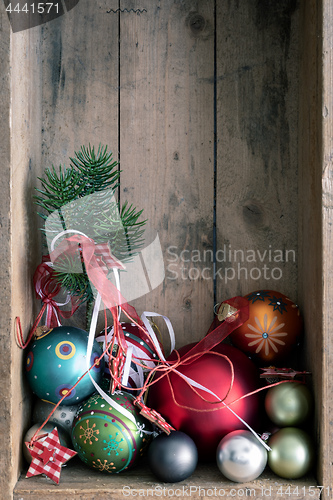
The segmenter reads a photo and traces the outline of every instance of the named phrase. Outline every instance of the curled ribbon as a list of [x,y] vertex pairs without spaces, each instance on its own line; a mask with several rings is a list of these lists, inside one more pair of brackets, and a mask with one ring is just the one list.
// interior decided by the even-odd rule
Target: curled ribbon
[[[61,303],[56,301],[55,298],[59,293],[61,289],[60,284],[54,279],[54,270],[52,267],[52,263],[49,255],[42,257],[42,263],[37,268],[34,274],[33,281],[36,294],[43,302],[43,313],[46,308],[46,320],[45,322],[46,326],[50,328],[61,325],[60,317],[66,319],[72,316],[78,307],[80,302],[74,298],[68,293],[65,302]],[[64,311],[59,308],[68,304],[71,301],[71,311]]]
[[[17,342],[20,348],[25,349],[30,342],[35,333],[38,326],[46,310],[45,325],[47,329],[62,325],[61,324],[60,317],[66,319],[70,318],[79,306],[79,299],[77,299],[68,294],[64,303],[56,302],[55,298],[59,293],[61,289],[60,284],[55,280],[53,266],[49,255],[42,257],[42,262],[38,266],[33,276],[33,280],[36,296],[42,300],[43,305],[34,323],[26,340],[24,340],[23,335],[20,318],[19,317],[15,317]],[[59,308],[66,305],[71,301],[71,310],[64,311]]]

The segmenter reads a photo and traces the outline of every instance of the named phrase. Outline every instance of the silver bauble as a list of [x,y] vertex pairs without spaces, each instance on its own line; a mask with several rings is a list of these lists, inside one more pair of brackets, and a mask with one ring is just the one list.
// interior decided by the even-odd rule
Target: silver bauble
[[225,477],[235,482],[247,482],[255,479],[262,473],[266,466],[267,462],[267,452],[265,448],[251,432],[246,430],[236,430],[226,435],[220,442],[217,448],[216,456],[217,464],[220,470]]
[[[76,405],[59,405],[51,416],[48,422],[52,422],[56,424],[60,424],[69,434],[71,433],[72,423],[80,405],[78,404]],[[35,403],[33,408],[32,421],[33,423],[42,422],[46,420],[51,412],[56,406],[52,403],[38,399]]]

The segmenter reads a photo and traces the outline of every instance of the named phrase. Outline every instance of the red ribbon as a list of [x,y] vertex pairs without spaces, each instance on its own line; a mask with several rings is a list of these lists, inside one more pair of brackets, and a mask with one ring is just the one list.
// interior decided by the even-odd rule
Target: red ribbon
[[[80,251],[80,256],[83,260],[88,277],[90,281],[97,290],[101,296],[102,301],[105,307],[111,311],[114,317],[117,316],[117,308],[120,304],[122,309],[128,317],[135,318],[138,323],[144,325],[137,314],[135,308],[129,305],[121,294],[108,278],[104,261],[95,255],[98,253],[99,247],[93,240],[87,237],[77,234],[63,240],[61,242],[49,256],[53,263],[62,254],[76,252]],[[125,269],[122,263],[109,253],[108,266],[117,269]],[[117,326],[120,322],[116,321]]]
[[37,297],[41,299],[43,303],[43,313],[46,308],[46,319],[45,323],[47,327],[52,328],[60,325],[60,317],[66,319],[72,316],[78,307],[79,305],[79,298],[71,297],[70,301],[71,303],[71,311],[62,311],[60,308],[60,304],[54,299],[59,293],[61,289],[61,285],[55,280],[54,273],[54,269],[49,265],[50,261],[50,256],[43,256],[41,264],[37,268],[33,277],[33,281]]
[[60,310],[60,304],[55,299],[61,289],[61,285],[55,280],[53,268],[50,265],[50,256],[48,255],[42,257],[42,262],[38,266],[33,276],[33,280],[36,296],[42,300],[43,305],[32,327],[27,339],[24,341],[20,318],[18,317],[15,318],[17,342],[19,346],[23,349],[27,347],[36,331],[37,327],[41,320],[46,309],[46,319],[45,324],[47,328],[52,328],[60,325],[60,317],[66,319],[70,318],[79,306],[79,298],[70,297],[71,306],[71,310],[66,311]]

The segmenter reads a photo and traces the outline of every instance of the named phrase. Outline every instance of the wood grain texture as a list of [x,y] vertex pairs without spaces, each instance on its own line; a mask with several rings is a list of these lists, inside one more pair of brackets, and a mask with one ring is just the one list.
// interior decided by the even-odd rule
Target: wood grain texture
[[271,2],[264,0],[242,2],[217,2],[217,190],[216,194],[217,214],[217,295],[219,301],[238,294],[244,294],[261,288],[276,289],[297,301],[297,139],[298,103],[296,97],[298,89],[298,10],[294,1]]
[[2,159],[1,164],[0,187],[1,192],[0,203],[0,248],[2,259],[2,264],[0,270],[0,306],[1,310],[0,319],[0,379],[8,382],[1,388],[0,411],[0,444],[2,452],[0,456],[0,489],[9,498],[14,482],[14,473],[10,466],[12,459],[11,397],[12,381],[11,360],[11,344],[9,340],[11,335],[12,313],[10,305],[12,292],[11,281],[12,272],[11,253],[11,239],[12,225],[10,209],[11,205],[11,193],[10,189],[11,179],[11,156],[10,133],[10,103],[11,91],[10,68],[10,27],[3,3],[0,6],[0,53],[1,65],[0,88],[1,97],[0,102],[0,115],[1,119],[0,138],[0,147]]
[[11,280],[12,294],[10,307],[12,312],[11,335],[13,339],[11,364],[13,368],[12,389],[12,413],[11,417],[13,458],[12,459],[12,472],[16,480],[22,466],[21,452],[22,437],[30,426],[31,397],[24,380],[24,375],[21,371],[24,354],[14,340],[14,317],[20,317],[24,335],[26,338],[41,304],[35,299],[35,292],[33,288],[33,274],[40,261],[40,252],[41,244],[36,211],[33,200],[34,190],[40,170],[41,144],[41,100],[40,27],[31,29],[17,33],[12,37],[11,44],[12,59],[11,64],[11,102],[12,108],[11,133],[11,187],[12,191],[11,202],[12,232],[11,246],[12,272]]
[[[322,143],[322,155],[321,159],[322,167],[322,265],[323,287],[322,296],[323,318],[322,322],[323,326],[322,336],[323,340],[322,349],[322,371],[316,374],[316,381],[321,374],[322,388],[319,397],[322,401],[322,410],[319,415],[321,428],[320,443],[321,459],[319,463],[319,476],[323,484],[331,485],[331,496],[333,483],[333,423],[332,419],[333,411],[333,368],[332,364],[333,350],[333,339],[332,335],[333,313],[332,309],[333,293],[333,271],[332,267],[333,241],[332,223],[333,219],[333,140],[333,95],[332,91],[333,71],[333,59],[332,55],[333,37],[331,28],[333,20],[333,8],[331,2],[324,2],[319,9],[322,21],[322,52],[323,56],[322,69],[322,88],[321,99],[318,103],[317,117],[321,119]],[[317,347],[317,360],[320,353]],[[328,494],[324,499],[329,498]]]
[[69,164],[69,157],[83,145],[88,146],[89,143],[98,147],[99,143],[108,145],[117,160],[118,150],[118,25],[117,20],[106,14],[111,4],[106,0],[100,0],[92,2],[88,0],[80,0],[80,5],[58,19],[42,26],[42,40],[43,90],[42,94],[43,114],[42,143],[42,168]]
[[[312,383],[316,398],[315,434],[318,446],[317,476],[289,483],[268,473],[246,487],[254,488],[256,498],[280,498],[279,487],[306,488],[301,498],[319,498],[319,490],[308,490],[317,482],[328,488],[332,483],[332,332],[332,159],[332,5],[327,0],[302,2],[261,0],[238,2],[174,0],[120,0],[80,0],[79,6],[57,20],[43,26],[40,39],[31,31],[15,41],[12,54],[20,54],[10,72],[9,47],[10,31],[2,6],[0,52],[2,66],[0,111],[3,125],[0,134],[2,156],[0,249],[6,265],[1,267],[0,376],[6,381],[11,360],[11,378],[0,403],[2,453],[0,457],[2,494],[11,499],[11,488],[19,466],[20,444],[29,395],[22,390],[21,357],[13,343],[9,345],[14,315],[21,312],[29,323],[33,308],[29,278],[37,256],[34,249],[25,254],[24,245],[35,249],[36,220],[31,218],[33,180],[48,166],[67,163],[74,150],[89,142],[108,144],[117,156],[119,150],[122,172],[120,198],[143,208],[153,233],[160,236],[166,272],[164,283],[134,303],[139,312],[149,309],[168,315],[175,327],[178,345],[200,339],[212,321],[213,295],[212,265],[214,188],[214,145],[216,149],[217,267],[222,269],[217,278],[217,300],[271,285],[298,301],[305,318],[306,340],[303,353],[306,367],[313,372]],[[59,488],[43,478],[21,479],[14,490],[14,500],[122,498],[124,483],[135,489],[154,488],[157,482],[144,465],[123,475],[106,476],[91,471],[77,461],[64,468]],[[223,481],[213,466],[201,466],[185,484],[196,488],[225,488],[228,493],[239,486]],[[281,279],[264,278],[263,265],[282,269]],[[226,268],[239,263],[243,269],[239,279],[231,274],[225,279]],[[10,101],[16,114],[10,151]],[[277,251],[290,251],[288,262],[279,261]],[[244,261],[249,250],[256,251],[255,260]],[[236,258],[228,257],[228,249],[239,251]],[[262,271],[258,280],[252,271],[255,267]],[[214,75],[214,43],[216,43],[216,71]],[[198,489],[193,498],[206,496]],[[13,179],[12,197],[8,186]],[[214,77],[217,91],[214,104]]]
[[[108,148],[108,152],[112,151],[114,160],[118,160],[118,20],[106,13],[110,7],[110,2],[103,0],[92,2],[88,0],[80,0],[80,5],[56,20],[42,26],[42,94],[42,145],[40,170],[43,177],[45,168],[64,166],[69,166],[71,157],[83,146],[94,146],[96,151],[100,143]],[[86,318],[85,305],[67,322],[83,329],[86,329]]]
[[[212,251],[213,221],[213,142],[214,2],[209,0],[176,2],[165,0],[155,3],[148,0],[143,0],[139,3],[132,1],[121,1],[121,8],[129,9],[138,7],[145,12],[139,15],[125,12],[120,14],[120,121],[121,173],[121,199],[127,199],[144,210],[144,215],[152,232],[159,235],[164,257],[165,279],[161,285],[141,299],[132,302],[140,313],[147,309],[167,315],[171,320],[175,329],[178,346],[201,338],[207,331],[213,316],[213,296],[212,259],[204,263],[204,250]],[[191,261],[192,251],[196,252],[196,262]],[[202,272],[205,267],[209,268],[203,278]]]
[[[44,478],[36,478],[22,479],[15,489],[13,500],[51,500],[55,499],[68,500],[115,500],[135,497],[142,498],[184,498],[188,496],[194,499],[221,498],[226,497],[243,498],[254,498],[278,500],[284,498],[283,493],[290,486],[289,482],[274,475],[264,473],[261,477],[253,481],[240,484],[225,479],[213,464],[199,464],[193,476],[179,483],[159,483],[150,471],[147,462],[131,469],[124,474],[109,475],[90,470],[80,463],[74,464],[72,460],[62,471],[60,485],[53,485]],[[320,499],[320,490],[314,487],[314,477],[306,477],[294,481],[290,488],[290,493],[298,491],[298,498],[303,500]]]
[[308,35],[302,38],[302,43],[300,73],[303,84],[300,88],[300,120],[299,169],[299,232],[300,254],[299,281],[299,305],[304,312],[305,348],[305,364],[312,373],[312,384],[317,403],[315,413],[314,432],[317,444],[317,455],[318,459],[317,468],[318,482],[323,482],[322,472],[324,465],[323,461],[325,452],[326,439],[322,434],[322,419],[325,419],[322,402],[323,394],[323,379],[324,375],[323,366],[323,317],[321,312],[323,303],[322,276],[323,269],[321,209],[322,197],[321,174],[321,101],[321,64],[320,37],[322,22],[321,2],[309,2],[301,7],[301,30]]

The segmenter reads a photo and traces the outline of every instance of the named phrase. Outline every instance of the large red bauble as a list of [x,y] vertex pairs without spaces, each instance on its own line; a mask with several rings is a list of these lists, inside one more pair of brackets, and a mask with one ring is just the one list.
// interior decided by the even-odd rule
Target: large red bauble
[[[206,460],[214,460],[218,444],[225,435],[234,430],[247,428],[242,422],[221,403],[213,404],[203,401],[178,374],[171,372],[169,376],[174,394],[173,398],[168,379],[164,376],[151,386],[149,392],[149,406],[157,411],[177,430],[188,434],[194,441],[198,449],[199,457]],[[193,362],[187,362],[177,367],[178,371],[210,390],[222,400],[227,395],[231,381],[231,368],[229,362],[224,358],[210,352],[204,354]],[[232,346],[222,343],[214,347],[212,351],[223,354],[229,358],[233,365],[234,371],[234,382],[230,392],[225,400],[226,405],[259,387],[259,375],[257,369],[253,363],[244,353]],[[259,395],[255,394],[247,397],[231,405],[230,408],[240,417],[252,427],[256,428],[260,424]],[[205,391],[196,389],[203,397],[211,402],[216,401],[215,397]],[[189,344],[178,351],[181,358],[196,344]],[[167,361],[175,361],[176,357],[173,352]],[[196,411],[187,407],[202,410]]]
[[279,292],[268,290],[259,290],[249,294],[244,297],[249,301],[249,319],[242,325],[230,334],[230,339],[234,345],[258,361],[259,364],[265,365],[274,364],[285,359],[290,353],[297,343],[302,332],[302,319],[298,306],[292,302],[289,298]]

